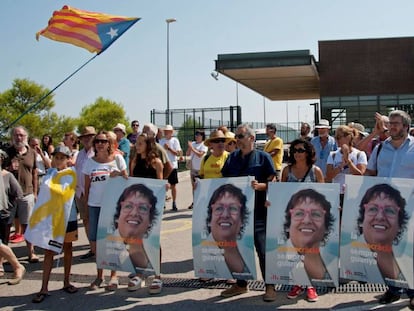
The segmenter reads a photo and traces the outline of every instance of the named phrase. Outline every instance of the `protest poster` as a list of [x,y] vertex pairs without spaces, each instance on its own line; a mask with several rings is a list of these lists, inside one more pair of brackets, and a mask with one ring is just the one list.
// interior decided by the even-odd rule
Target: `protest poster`
[[121,177],[110,178],[104,193],[98,226],[97,243],[97,262],[98,268],[110,269],[138,274],[145,276],[160,274],[160,235],[162,216],[165,203],[166,181],[155,179],[129,177],[127,180]]
[[206,179],[198,181],[194,196],[193,221],[192,239],[195,276],[203,278],[244,279],[256,279],[256,269],[254,253],[254,191],[251,186],[252,177],[236,177],[232,178],[222,178]]
[[[76,185],[76,174],[74,168],[69,168],[59,171],[52,167],[44,177],[39,189],[37,200],[30,217],[28,225],[24,235],[26,240],[36,246],[59,253],[63,250],[63,244],[66,232],[67,225],[72,208]],[[76,209],[73,210],[76,214]]]
[[339,230],[339,184],[303,183],[268,183],[268,200],[270,205],[267,212],[266,267],[266,283],[275,284],[334,287],[338,286]]
[[384,284],[404,288],[413,288],[413,216],[412,218],[414,180],[401,178],[369,177],[347,176],[342,226],[340,255],[341,265],[340,274],[342,278],[364,282]]

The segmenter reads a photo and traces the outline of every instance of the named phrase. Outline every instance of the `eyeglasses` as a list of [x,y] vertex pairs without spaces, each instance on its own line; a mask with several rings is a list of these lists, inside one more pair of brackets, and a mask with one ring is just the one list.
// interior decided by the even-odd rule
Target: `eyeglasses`
[[392,121],[388,122],[389,125],[394,126],[402,125],[404,123],[396,121],[395,121]]
[[140,204],[138,205],[127,202],[123,202],[125,203],[121,203],[121,212],[125,213],[129,213],[136,207],[137,207],[138,213],[141,215],[148,215],[150,210],[150,206],[146,204]]
[[248,136],[247,134],[237,134],[236,133],[235,138],[240,139],[242,139]]
[[229,142],[228,145],[232,145],[237,143],[233,140]]
[[312,221],[316,221],[317,222],[321,221],[324,217],[326,212],[325,210],[307,209],[291,209],[290,212],[292,219],[296,221],[301,221],[305,218],[306,214],[309,216]]
[[132,124],[132,127],[139,127],[139,124],[135,123],[136,124]]
[[219,139],[213,139],[209,141],[212,143],[225,143],[225,140],[227,139],[221,138],[217,138]]
[[293,153],[305,153],[306,151],[306,149],[302,148],[294,148],[293,151]]
[[103,144],[108,143],[108,140],[104,139],[95,139],[94,142],[96,144]]
[[213,214],[216,216],[221,216],[224,212],[226,209],[228,213],[233,216],[238,216],[240,213],[240,209],[241,205],[229,204],[230,205],[224,204],[213,204],[212,207]]
[[388,218],[396,218],[400,209],[398,206],[381,206],[374,204],[364,204],[365,212],[368,216],[376,216],[378,213],[380,209],[384,215]]

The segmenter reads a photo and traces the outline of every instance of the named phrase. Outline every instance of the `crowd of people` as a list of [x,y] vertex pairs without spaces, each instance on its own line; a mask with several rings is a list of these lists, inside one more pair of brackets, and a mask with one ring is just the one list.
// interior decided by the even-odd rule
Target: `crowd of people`
[[[190,161],[192,192],[197,187],[198,178],[254,176],[251,186],[255,190],[254,213],[254,242],[263,279],[265,275],[267,206],[266,198],[269,182],[306,182],[319,183],[330,182],[340,184],[340,206],[342,211],[346,189],[345,175],[414,178],[414,167],[409,156],[414,154],[414,139],[410,134],[411,117],[406,113],[396,109],[387,116],[375,114],[376,124],[371,133],[366,133],[363,124],[354,122],[336,127],[334,136],[330,136],[331,128],[328,120],[322,119],[315,127],[312,136],[310,124],[302,123],[299,137],[290,143],[288,163],[283,167],[283,141],[277,134],[276,124],[267,124],[266,129],[268,140],[262,151],[255,148],[255,131],[247,124],[240,124],[232,134],[224,125],[211,132],[207,139],[203,128],[194,132],[194,140],[188,141],[186,154]],[[73,166],[77,173],[77,181],[74,205],[82,220],[90,245],[90,251],[82,256],[83,260],[96,257],[96,239],[98,222],[102,201],[102,193],[109,178],[116,176],[129,176],[168,180],[168,187],[171,191],[173,212],[177,210],[177,204],[178,160],[182,154],[180,143],[174,135],[174,128],[168,124],[162,131],[152,124],[146,124],[140,132],[138,120],[131,122],[132,132],[127,135],[126,126],[119,123],[110,131],[97,131],[91,126],[84,127],[78,136],[73,132],[66,133],[61,143],[54,147],[50,135],[44,135],[41,141],[35,137],[30,138],[27,130],[19,125],[11,130],[11,147],[1,154],[3,182],[1,192],[7,200],[0,208],[0,264],[4,258],[12,264],[15,272],[10,284],[19,284],[26,270],[15,258],[6,244],[10,241],[22,241],[42,180],[51,168],[59,170]],[[78,291],[69,281],[72,242],[76,240],[77,226],[68,226],[64,242],[65,262],[64,290],[70,294]],[[45,255],[42,287],[32,302],[42,302],[48,294],[47,285],[54,253],[49,251]],[[221,293],[222,297],[230,297],[248,292],[246,279],[229,280],[232,286]],[[387,291],[378,299],[381,304],[387,304],[399,299],[404,289],[394,286],[389,286]],[[140,287],[145,276],[138,272],[130,276],[128,290],[133,291]],[[264,301],[276,301],[276,291],[274,285],[265,283]],[[158,274],[148,288],[151,294],[161,293],[162,279]],[[90,286],[91,291],[100,287],[104,284],[103,270],[97,268],[97,276]],[[105,288],[112,291],[118,289],[117,271],[111,271],[110,280]],[[292,300],[306,291],[301,285],[295,285],[286,296]],[[318,300],[318,295],[314,286],[306,286],[307,301],[313,302]],[[38,262],[39,258],[30,242],[26,240],[29,262]],[[409,307],[414,310],[414,289],[405,289],[410,300]],[[380,213],[378,208],[362,211],[372,216]],[[14,236],[9,235],[13,224],[15,229]],[[296,220],[306,219],[296,214]],[[191,203],[189,209],[198,208]],[[79,141],[83,148],[78,150]]]

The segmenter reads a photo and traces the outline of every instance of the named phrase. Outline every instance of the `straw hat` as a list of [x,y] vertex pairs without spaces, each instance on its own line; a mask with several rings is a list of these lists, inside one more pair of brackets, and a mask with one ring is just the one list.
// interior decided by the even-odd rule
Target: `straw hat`
[[212,140],[220,138],[224,138],[225,139],[225,143],[227,143],[231,141],[231,138],[226,137],[221,130],[216,130],[212,132],[211,131],[210,137],[204,141],[204,143],[206,146],[210,146],[211,139]]
[[96,132],[94,127],[92,126],[85,126],[82,130],[80,135],[77,137],[80,138],[85,136],[96,135]]
[[174,129],[172,125],[166,125],[164,129],[163,127],[163,131],[174,131]]
[[235,137],[235,133],[234,133],[230,131],[229,131],[225,133],[225,137],[229,139],[228,143],[232,142],[232,141],[236,142],[237,141]]
[[118,129],[121,130],[125,135],[126,133],[126,126],[124,124],[120,123],[119,123],[113,128],[113,132],[114,131]]
[[321,119],[318,125],[315,126],[315,129],[319,129],[326,128],[330,129],[331,128],[328,120],[324,119]]

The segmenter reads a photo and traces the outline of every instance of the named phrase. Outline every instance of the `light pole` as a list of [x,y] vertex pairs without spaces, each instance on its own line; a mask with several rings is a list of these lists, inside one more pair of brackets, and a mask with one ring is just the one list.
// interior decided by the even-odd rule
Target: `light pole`
[[167,20],[166,18],[167,28],[167,102],[166,121],[166,125],[170,123],[169,117],[170,113],[169,96],[169,24],[177,21],[176,20],[175,18],[168,18]]

